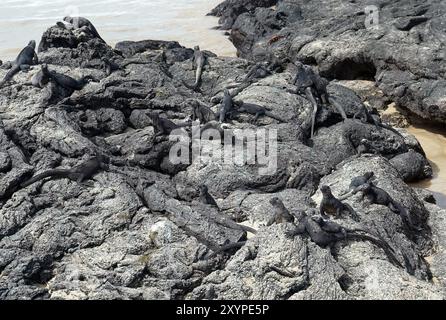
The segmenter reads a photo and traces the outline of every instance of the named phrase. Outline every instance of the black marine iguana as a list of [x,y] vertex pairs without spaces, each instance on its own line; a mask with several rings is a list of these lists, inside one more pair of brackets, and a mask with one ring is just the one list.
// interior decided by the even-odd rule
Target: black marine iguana
[[38,59],[37,55],[35,51],[36,43],[33,39],[19,54],[15,60],[10,65],[11,68],[6,75],[2,81],[0,81],[0,87],[2,87],[5,83],[10,81],[17,73],[21,71],[25,71],[29,70],[30,66],[38,64]]
[[211,205],[218,208],[218,206],[214,198],[209,194],[207,185],[202,184],[204,185],[200,185],[199,189],[200,193],[200,200],[202,203]]
[[192,101],[193,105],[192,116],[192,121],[196,121],[197,119],[203,124],[217,119],[216,115],[209,107],[205,106],[198,101],[194,100],[195,101]]
[[195,46],[194,49],[194,55],[192,59],[192,62],[193,66],[196,70],[196,77],[194,85],[190,86],[184,82],[183,83],[186,87],[195,91],[199,89],[200,84],[204,66],[207,60],[205,53],[201,51],[199,46]]
[[318,109],[318,103],[316,99],[320,102],[325,105],[329,103],[333,104],[336,107],[345,120],[346,116],[345,111],[339,103],[333,98],[329,97],[327,90],[328,81],[317,74],[310,68],[298,61],[295,64],[297,67],[297,73],[293,81],[293,85],[297,87],[295,91],[290,91],[291,93],[298,94],[305,94],[313,106],[312,120],[311,131],[311,138],[315,137],[314,136],[314,132],[316,117]]
[[21,184],[21,188],[26,188],[32,184],[48,177],[55,178],[65,178],[69,179],[78,183],[83,183],[87,179],[91,178],[95,173],[101,169],[107,169],[108,167],[106,163],[108,161],[102,156],[96,156],[70,169],[53,169],[40,173],[33,177],[29,180]]
[[238,101],[237,100],[236,105],[240,106],[237,109],[238,112],[244,112],[252,114],[256,115],[255,116],[254,120],[253,118],[253,124],[257,121],[260,116],[267,116],[280,122],[284,122],[286,121],[281,118],[273,114],[268,110],[264,107],[254,104],[250,103],[246,103],[242,101]]
[[361,198],[367,197],[367,198],[372,204],[383,205],[388,207],[392,211],[399,214],[408,226],[412,229],[417,231],[421,231],[422,229],[416,226],[412,219],[410,214],[401,204],[396,201],[384,190],[374,185],[373,182],[370,181],[357,187],[351,194],[354,195],[359,192],[363,192]]
[[295,229],[288,233],[287,235],[291,237],[298,235],[308,235],[311,240],[319,246],[324,248],[327,247],[331,247],[339,241],[368,241],[384,250],[391,263],[402,268],[401,264],[396,257],[393,250],[385,240],[380,237],[375,238],[376,236],[365,230],[357,229],[349,229],[345,228],[333,221],[324,219],[319,216],[309,216],[303,212],[296,225]]
[[326,217],[326,213],[333,214],[338,218],[342,215],[343,212],[348,211],[351,216],[355,221],[359,221],[360,219],[358,215],[350,205],[342,203],[341,201],[334,197],[329,186],[323,185],[320,189],[323,195],[323,198],[320,204],[320,214],[324,217]]
[[33,85],[35,87],[43,89],[48,83],[50,80],[49,74],[48,67],[46,64],[42,64],[41,66],[41,70],[37,73],[35,74],[31,80],[31,85]]
[[257,63],[252,66],[248,71],[248,72],[244,78],[241,82],[242,83],[251,83],[255,80],[264,78],[272,74],[270,70],[268,68],[268,62],[264,62],[262,63]]
[[149,117],[152,121],[153,126],[155,130],[156,136],[165,135],[169,135],[172,131],[180,128],[189,126],[190,124],[191,123],[181,124],[176,124],[168,119],[160,117],[157,113],[149,113],[148,115]]
[[357,188],[371,181],[374,177],[374,172],[367,172],[363,174],[365,175],[358,176],[353,178],[349,186],[349,190],[342,194],[339,200],[342,201],[348,198],[350,196],[347,196]]
[[294,216],[290,214],[290,213],[283,203],[279,198],[275,197],[270,200],[270,204],[272,205],[274,209],[273,214],[269,221],[267,222],[267,226],[270,226],[274,224],[278,224],[287,222],[292,224],[295,220]]
[[219,119],[220,123],[225,122],[227,116],[232,117],[232,116],[234,109],[234,103],[231,95],[228,89],[226,88],[224,92],[223,100],[220,107],[220,114]]
[[65,89],[77,91],[82,90],[87,83],[88,83],[95,79],[91,76],[87,76],[83,77],[79,80],[77,80],[71,77],[54,71],[50,71],[47,69],[42,69],[42,72],[47,72],[46,75],[47,76],[51,79],[57,84],[65,88]]
[[355,114],[352,119],[359,119],[361,122],[373,124],[378,129],[383,128],[389,130],[393,132],[401,137],[403,137],[403,135],[398,131],[394,128],[388,125],[383,123],[380,116],[378,112],[374,107],[372,111],[368,110],[366,106],[362,106]]
[[68,17],[64,17],[63,21],[67,22],[75,28],[81,28],[85,27],[90,31],[93,36],[99,39],[103,42],[105,43],[105,42],[99,34],[97,30],[93,24],[87,19],[83,17],[72,17],[66,16]]

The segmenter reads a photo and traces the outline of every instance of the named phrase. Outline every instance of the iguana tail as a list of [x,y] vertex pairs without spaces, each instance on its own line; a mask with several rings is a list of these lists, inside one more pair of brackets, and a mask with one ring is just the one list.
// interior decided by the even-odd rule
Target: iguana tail
[[66,177],[69,172],[69,170],[65,169],[53,169],[41,173],[33,177],[27,181],[21,184],[21,188],[25,188],[36,182],[46,178],[49,177]]
[[286,121],[280,117],[273,114],[269,111],[265,111],[265,115],[280,122],[285,123]]
[[347,233],[347,237],[346,235],[347,240],[351,240],[368,241],[377,246],[383,249],[389,259],[390,262],[395,265],[401,268],[403,268],[403,267],[394,254],[394,251],[385,241],[377,239],[368,235],[349,233]]
[[392,205],[397,209],[399,214],[403,219],[403,221],[405,221],[411,229],[418,231],[422,231],[422,228],[417,227],[412,218],[410,212],[408,212],[408,210],[399,203],[395,201],[392,201]]
[[188,84],[183,80],[182,82],[184,86],[191,90],[193,90],[193,91],[201,93],[201,90],[200,90],[198,85],[196,83],[193,85],[192,86]]
[[221,246],[220,248],[213,252],[210,256],[211,258],[221,253],[235,248],[239,248],[243,247],[246,243],[246,241],[241,241],[243,242],[230,243],[226,245]]
[[196,80],[194,86],[194,87],[198,88],[199,85],[201,81],[202,71],[203,71],[203,67],[202,65],[198,65],[197,67],[196,74]]
[[331,97],[328,98],[330,104],[332,104],[338,110],[341,115],[343,119],[347,119],[347,116],[343,107],[337,102],[335,98]]
[[351,216],[354,221],[358,222],[360,221],[360,217],[359,216],[356,212],[349,204],[345,203],[344,204],[345,206],[349,212]]
[[20,70],[20,66],[15,65],[15,66],[11,68],[5,76],[3,80],[0,83],[0,87],[2,87],[5,83],[10,81]]

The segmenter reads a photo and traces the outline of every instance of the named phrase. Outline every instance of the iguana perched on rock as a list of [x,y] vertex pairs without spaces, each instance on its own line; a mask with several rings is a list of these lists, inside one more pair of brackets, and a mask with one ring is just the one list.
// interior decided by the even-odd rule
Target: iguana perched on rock
[[87,19],[83,17],[72,17],[66,16],[68,17],[64,17],[63,21],[70,24],[72,27],[77,29],[82,28],[87,28],[93,36],[105,43],[105,42],[99,34],[97,30],[93,24]]
[[342,194],[339,200],[342,201],[348,198],[351,193],[357,188],[369,182],[375,177],[374,172],[367,172],[363,174],[363,175],[355,177],[351,180],[351,182],[349,186],[349,190]]
[[220,107],[220,112],[219,119],[220,123],[226,122],[225,121],[228,116],[232,117],[234,109],[234,103],[231,95],[228,89],[225,89],[224,92],[223,100]]
[[320,213],[324,218],[327,213],[335,215],[337,218],[341,217],[342,213],[347,211],[350,215],[355,221],[359,221],[360,219],[358,215],[350,205],[341,202],[341,201],[334,197],[331,190],[329,186],[323,185],[320,189],[323,195],[323,198],[320,205]]
[[70,169],[51,169],[38,174],[27,181],[21,184],[21,188],[25,188],[36,182],[40,181],[48,177],[53,178],[51,179],[57,178],[58,179],[65,178],[69,179],[78,183],[82,183],[86,180],[90,178],[101,169],[109,169],[107,164],[108,160],[102,156],[96,156]]
[[200,193],[200,201],[205,204],[208,204],[217,208],[218,208],[218,206],[214,198],[209,194],[207,185],[206,187],[204,184],[199,187]]
[[413,220],[410,213],[399,203],[392,198],[386,191],[374,185],[373,182],[370,181],[366,183],[359,186],[354,190],[352,191],[351,195],[354,195],[361,191],[362,195],[362,200],[365,196],[373,204],[382,205],[386,206],[392,211],[400,215],[405,223],[412,229],[418,231],[423,230],[416,225]]
[[236,110],[239,112],[244,112],[255,115],[255,119],[254,117],[253,122],[254,123],[257,121],[260,116],[266,116],[276,120],[280,122],[286,122],[285,120],[280,117],[275,115],[269,110],[268,110],[264,107],[254,104],[250,103],[246,103],[242,101],[239,101],[235,104],[239,106]]
[[272,226],[270,225],[276,224],[285,223],[283,222],[293,223],[295,220],[294,216],[291,214],[280,199],[276,197],[275,197],[270,200],[270,204],[272,205],[274,209],[273,214],[267,223],[267,226]]
[[46,72],[46,76],[47,76],[57,84],[66,89],[71,90],[78,91],[83,89],[86,84],[94,80],[95,79],[91,76],[87,76],[83,77],[79,80],[77,80],[67,75],[59,73],[55,71],[50,71],[46,68],[47,69],[42,69],[42,72]]
[[190,123],[182,124],[177,124],[173,122],[168,119],[160,117],[157,113],[153,113],[153,112],[148,114],[148,115],[152,122],[153,126],[155,129],[156,136],[164,135],[168,135],[174,130],[184,127],[190,126]]
[[194,49],[194,54],[192,60],[193,67],[195,68],[196,72],[195,79],[195,83],[191,86],[184,82],[183,83],[186,87],[195,91],[197,91],[198,90],[201,83],[201,80],[204,67],[207,61],[206,54],[202,51],[201,51],[199,46],[195,46]]
[[193,100],[192,102],[193,106],[192,115],[192,121],[194,121],[198,120],[203,124],[217,119],[217,117],[215,113],[208,107],[200,103],[199,101]]
[[391,131],[400,136],[404,138],[402,134],[394,128],[388,125],[383,123],[379,114],[377,110],[373,109],[372,111],[369,111],[366,106],[362,106],[355,114],[352,118],[357,119],[364,123],[369,123],[375,125],[377,129],[383,128]]
[[15,75],[21,71],[25,71],[29,70],[31,65],[38,65],[38,59],[37,55],[35,51],[36,47],[36,43],[33,39],[19,54],[15,60],[9,64],[10,69],[2,81],[0,81],[0,88],[6,83],[12,80]]
[[345,228],[333,221],[325,219],[317,215],[310,216],[303,212],[299,218],[294,229],[286,235],[293,237],[299,235],[306,235],[315,243],[322,248],[331,247],[340,241],[368,241],[384,250],[390,262],[396,266],[402,268],[401,264],[394,254],[394,250],[390,247],[388,243],[380,237],[374,235],[367,231],[359,229],[349,229]]
[[342,106],[333,98],[329,96],[327,89],[328,81],[317,74],[309,67],[298,61],[294,64],[297,66],[297,72],[293,82],[296,87],[295,91],[291,90],[290,93],[301,94],[305,94],[309,101],[312,103],[313,107],[311,127],[311,138],[314,138],[314,133],[316,118],[318,110],[318,101],[322,104],[332,103],[339,111],[345,120],[346,118],[346,113]]

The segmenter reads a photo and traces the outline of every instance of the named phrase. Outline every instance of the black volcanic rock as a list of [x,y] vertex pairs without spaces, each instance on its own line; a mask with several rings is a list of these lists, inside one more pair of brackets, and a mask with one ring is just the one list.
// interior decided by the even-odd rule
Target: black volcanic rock
[[[367,79],[375,81],[388,97],[397,103],[399,107],[406,108],[418,116],[433,122],[446,123],[446,76],[444,48],[446,40],[446,30],[444,19],[446,12],[446,3],[441,0],[416,0],[376,1],[372,2],[363,0],[353,1],[332,0],[312,1],[281,0],[274,6],[247,0],[243,2],[243,8],[250,8],[245,10],[229,10],[231,1],[226,1],[212,12],[221,17],[222,24],[228,28],[228,21],[232,21],[230,38],[237,48],[239,56],[256,60],[263,60],[267,57],[275,56],[282,60],[299,61],[317,66],[323,76],[342,80]],[[373,3],[379,10],[379,24],[367,29],[365,8]]]
[[[296,72],[284,56],[269,50],[269,74],[241,84],[254,63],[241,58],[218,57],[208,52],[199,90],[193,91],[184,84],[196,81],[190,58],[193,51],[175,42],[156,41],[122,42],[113,48],[83,33],[68,33],[52,27],[45,33],[39,58],[51,70],[79,79],[87,76],[92,79],[81,91],[69,92],[52,81],[42,90],[31,85],[31,79],[41,68],[35,65],[28,73],[21,72],[0,89],[0,299],[363,299],[443,299],[445,282],[444,211],[424,200],[432,201],[426,193],[416,193],[404,180],[422,179],[429,174],[429,166],[416,139],[403,131],[396,132],[353,117],[367,107],[362,98],[338,82],[330,82],[328,92],[345,109],[349,118],[344,120],[338,110],[331,105],[319,105],[314,139],[309,139],[313,106],[305,94],[296,94],[292,81]],[[258,116],[235,110],[224,127],[234,140],[226,146],[239,156],[240,141],[252,146],[250,136],[241,137],[240,129],[267,130],[278,138],[269,142],[271,148],[277,143],[277,152],[268,149],[269,156],[276,155],[277,170],[259,174],[266,166],[258,161],[250,164],[224,162],[218,152],[194,156],[196,137],[181,144],[193,160],[190,164],[173,162],[171,154],[178,155],[176,141],[156,134],[155,114],[185,128],[189,137],[192,111],[196,103],[207,106],[217,115],[225,88],[232,94],[235,105],[251,104],[263,107],[268,113]],[[382,249],[367,241],[351,241],[343,238],[329,247],[319,246],[304,235],[291,236],[296,226],[290,223],[267,225],[274,210],[269,200],[277,196],[295,217],[315,213],[321,201],[320,186],[329,185],[336,196],[347,193],[351,179],[368,171],[375,172],[375,183],[404,208],[404,214],[391,207],[369,203],[358,194],[345,200],[358,214],[360,222],[343,215],[334,221],[346,228],[365,230],[388,244],[398,263],[392,262]],[[304,5],[300,11],[289,1],[278,3],[276,10],[269,8],[275,1],[240,1],[242,13],[235,25],[269,32],[306,19],[308,12]],[[20,186],[30,177],[51,169],[73,168],[94,155],[101,155],[104,163],[96,174],[82,183],[63,178],[44,179],[24,188]],[[200,187],[205,184],[219,208],[200,202]],[[202,140],[197,149],[207,150],[221,146],[221,140]],[[287,52],[282,45],[288,34],[270,40],[271,47]],[[206,124],[218,133],[223,129],[217,120]],[[247,49],[257,50],[256,37],[253,33]],[[218,252],[222,246],[239,243],[241,247]],[[312,41],[308,36],[296,42],[303,48]],[[345,75],[352,74],[342,69],[351,65],[346,63],[335,72]],[[221,6],[221,11],[231,10],[232,1]],[[409,217],[416,227],[407,226]],[[8,72],[0,68],[0,78]]]

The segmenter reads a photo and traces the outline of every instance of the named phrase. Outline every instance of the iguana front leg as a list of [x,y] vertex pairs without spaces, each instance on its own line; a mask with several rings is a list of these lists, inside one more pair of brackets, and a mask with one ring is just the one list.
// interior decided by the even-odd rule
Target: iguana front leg
[[21,71],[26,72],[30,70],[31,66],[27,64],[23,64],[19,66]]
[[253,118],[253,123],[257,123],[258,119],[260,115],[259,111],[258,113],[256,113],[254,120]]

